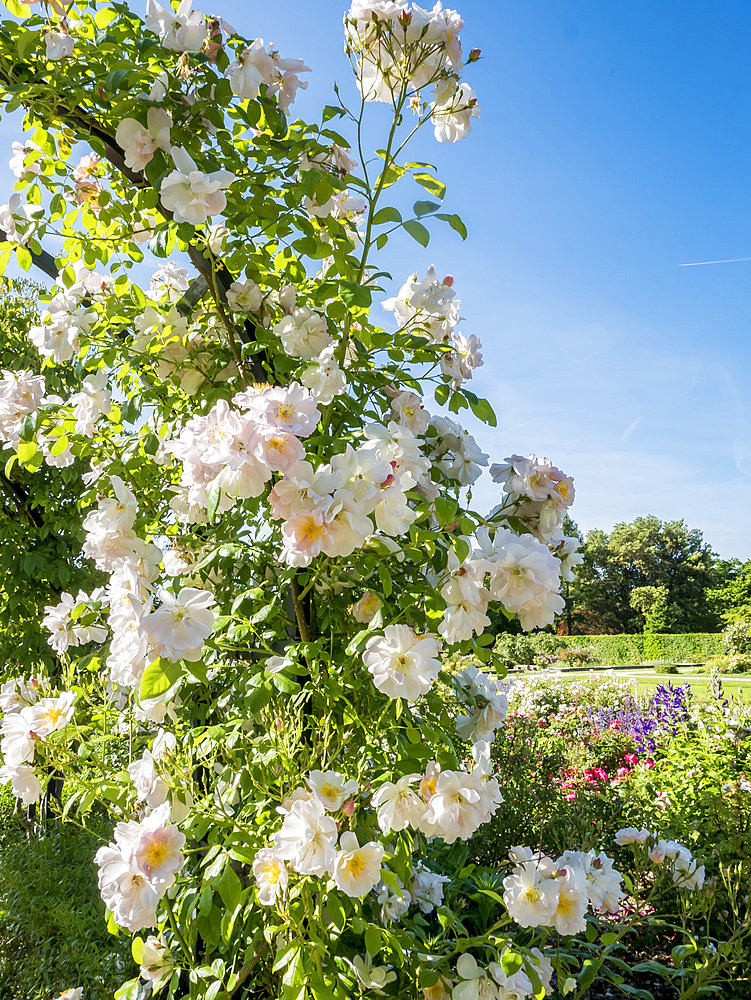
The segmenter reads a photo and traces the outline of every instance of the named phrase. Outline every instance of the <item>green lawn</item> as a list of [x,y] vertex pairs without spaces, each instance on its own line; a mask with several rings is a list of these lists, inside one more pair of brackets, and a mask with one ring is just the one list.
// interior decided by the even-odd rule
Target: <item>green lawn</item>
[[[682,685],[689,681],[695,698],[704,701],[711,699],[710,680],[709,676],[691,668],[679,668],[679,674],[665,675],[651,668],[613,671],[617,677],[636,681],[637,690],[640,695],[652,692],[660,684]],[[724,692],[726,696],[732,695],[746,702],[751,702],[751,675],[721,677]],[[584,670],[562,674],[563,678],[575,679],[585,676],[591,676],[593,672]]]

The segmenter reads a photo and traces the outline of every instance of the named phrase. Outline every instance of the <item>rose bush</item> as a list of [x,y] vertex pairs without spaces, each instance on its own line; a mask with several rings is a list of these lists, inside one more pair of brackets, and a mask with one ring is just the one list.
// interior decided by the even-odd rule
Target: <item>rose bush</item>
[[[0,434],[8,480],[67,469],[79,485],[84,544],[70,562],[102,577],[38,610],[53,654],[46,670],[8,678],[1,689],[3,774],[19,801],[81,821],[110,818],[113,836],[95,853],[99,888],[113,933],[130,933],[138,971],[116,996],[228,997],[261,993],[290,999],[349,997],[353,990],[462,999],[543,996],[554,987],[580,997],[599,973],[623,981],[611,959],[632,918],[611,930],[605,914],[623,913],[623,880],[608,856],[571,845],[557,858],[515,845],[507,876],[465,865],[466,843],[503,801],[490,749],[507,707],[481,666],[495,667],[487,610],[494,603],[527,630],[550,624],[565,606],[560,590],[578,556],[561,523],[574,495],[572,480],[547,460],[514,456],[490,467],[499,502],[488,516],[471,508],[471,488],[490,459],[454,417],[462,408],[494,426],[492,407],[466,387],[483,358],[477,337],[460,331],[463,320],[452,277],[413,274],[387,299],[380,255],[399,228],[426,246],[434,219],[466,236],[460,217],[440,210],[445,188],[430,165],[405,158],[414,132],[431,128],[438,142],[463,140],[481,111],[463,74],[480,53],[463,54],[459,13],[384,0],[355,0],[345,16],[345,37],[360,99],[326,106],[319,125],[286,118],[309,68],[182,1],[176,10],[148,0],[145,22],[120,2],[50,0],[40,9],[11,0],[0,28],[0,86],[6,109],[24,108],[31,135],[13,147],[16,190],[0,211],[2,264],[41,265],[55,282],[29,335],[42,366],[7,370],[0,383]],[[679,896],[700,888],[702,869],[684,846],[673,846],[665,870]],[[372,102],[388,105],[391,120],[382,149],[369,154],[364,128]],[[399,180],[422,189],[409,217],[384,201]],[[60,365],[71,365],[75,392],[49,392]],[[545,949],[550,935],[585,935],[578,947]],[[447,656],[473,659],[456,677],[442,669]],[[378,301],[393,318],[386,330],[370,314]],[[440,687],[450,687],[462,712],[452,715]],[[442,412],[428,412],[429,390]]]

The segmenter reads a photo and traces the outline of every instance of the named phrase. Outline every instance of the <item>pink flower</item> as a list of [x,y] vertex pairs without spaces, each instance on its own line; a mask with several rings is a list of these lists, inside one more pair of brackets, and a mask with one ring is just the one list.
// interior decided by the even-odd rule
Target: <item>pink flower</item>
[[78,205],[87,205],[90,210],[94,212],[100,211],[102,206],[99,203],[99,197],[103,190],[102,184],[97,181],[82,181],[76,185],[75,194],[75,200]]
[[88,181],[97,176],[99,171],[100,157],[92,153],[82,157],[72,174],[74,181],[78,184]]
[[282,527],[283,540],[286,561],[291,565],[308,565],[311,560],[321,552],[326,540],[328,528],[324,520],[323,513],[319,510],[301,510],[290,517]]
[[274,428],[261,428],[256,432],[254,452],[255,457],[273,471],[280,472],[286,472],[299,462],[303,461],[305,457],[305,450],[298,438],[294,435],[283,430]]
[[625,754],[624,757],[624,761],[631,766],[637,765],[638,761],[638,757],[634,754]]

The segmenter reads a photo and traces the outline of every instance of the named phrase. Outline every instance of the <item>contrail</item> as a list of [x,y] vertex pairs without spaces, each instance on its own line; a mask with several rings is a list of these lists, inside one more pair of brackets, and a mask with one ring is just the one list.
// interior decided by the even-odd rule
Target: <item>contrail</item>
[[695,266],[700,266],[714,264],[718,264],[738,262],[749,261],[751,257],[739,257],[741,258],[736,258],[720,260],[714,260],[697,262],[683,263],[678,266],[682,267]]

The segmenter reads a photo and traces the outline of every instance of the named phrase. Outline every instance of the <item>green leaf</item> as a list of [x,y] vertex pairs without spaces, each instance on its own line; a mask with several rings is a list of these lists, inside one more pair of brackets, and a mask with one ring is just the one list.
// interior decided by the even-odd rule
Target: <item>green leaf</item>
[[384,595],[387,599],[392,594],[392,583],[391,576],[385,563],[383,562],[379,562],[378,567],[378,575]]
[[439,200],[443,200],[446,190],[446,185],[438,179],[427,173],[413,173],[414,180],[431,194],[438,198]]
[[399,165],[393,163],[381,173],[375,183],[382,188],[389,187],[396,183],[406,172],[405,168]]
[[276,689],[288,694],[296,693],[301,690],[300,685],[282,673],[276,673],[270,676],[271,683]]
[[37,452],[37,443],[35,439],[30,441],[20,441],[17,451],[18,455],[18,459],[21,464],[27,464],[33,459]]
[[335,893],[329,892],[326,898],[326,907],[331,922],[339,932],[343,932],[346,922],[346,913],[341,901]]
[[110,8],[103,8],[98,10],[95,16],[95,24],[97,28],[104,29],[109,24],[118,16],[118,12]]
[[26,30],[16,39],[16,49],[21,60],[24,60],[38,42],[41,34],[37,31]]
[[251,716],[259,712],[268,704],[271,699],[272,694],[270,686],[265,685],[257,687],[247,698],[246,701],[247,711]]
[[405,230],[419,243],[424,247],[427,247],[430,239],[430,234],[426,227],[417,221],[409,220],[403,223]]
[[376,926],[371,924],[366,929],[364,935],[364,940],[367,951],[371,958],[375,958],[382,948],[382,935],[380,929]]
[[501,965],[506,976],[511,977],[522,968],[524,964],[524,960],[522,955],[513,951],[510,949],[506,949],[501,956]]
[[137,1000],[139,989],[139,979],[135,979],[128,981],[118,988],[114,995],[116,1000]]
[[382,867],[381,872],[381,880],[393,890],[399,898],[402,898],[404,890],[400,884],[396,874],[388,869]]
[[14,16],[22,18],[30,17],[31,11],[30,4],[27,2],[19,2],[19,0],[3,0],[4,5],[9,12]]
[[465,224],[458,214],[437,214],[435,217],[447,222],[451,228],[457,232],[461,236],[463,240],[466,240],[468,234]]
[[32,258],[28,249],[20,243],[16,248],[16,258],[18,265],[22,270],[27,271],[29,270],[32,264]]
[[372,299],[372,290],[356,282],[346,281],[342,281],[340,287],[340,294],[342,299],[348,307],[366,309],[370,307]]
[[492,427],[497,427],[497,418],[492,406],[489,401],[483,398],[474,400],[470,399],[470,407],[475,415],[485,423]]
[[452,524],[456,519],[456,514],[458,507],[457,502],[451,497],[438,496],[435,502],[435,509],[439,524],[442,527]]
[[664,978],[669,978],[671,972],[672,971],[657,961],[648,960],[639,963],[631,967],[631,972],[649,972],[660,976]]
[[228,862],[223,870],[221,875],[215,883],[215,886],[225,906],[229,911],[233,911],[238,905],[240,901],[242,892],[242,885],[237,875]]
[[141,962],[144,942],[140,936],[135,936],[131,942],[131,950],[133,959],[136,964],[140,966]]
[[280,950],[276,956],[272,969],[273,972],[277,972],[288,965],[300,948],[299,942],[295,941]]
[[395,207],[384,207],[377,212],[373,218],[373,224],[378,225],[389,222],[402,223],[402,218],[401,214]]
[[57,439],[50,449],[51,456],[57,457],[63,453],[69,444],[69,440],[66,435],[62,434]]
[[445,384],[441,384],[436,387],[434,395],[437,403],[442,406],[445,405],[449,397],[449,387]]
[[441,206],[437,203],[428,201],[415,201],[413,208],[415,215],[419,217],[430,214],[436,211]]
[[486,889],[479,889],[479,892],[491,898],[502,905],[505,905],[502,896],[496,892],[492,890]]
[[468,542],[462,537],[451,535],[451,543],[457,558],[460,563],[462,563],[468,558],[470,550]]
[[347,113],[343,108],[328,105],[324,107],[322,114],[322,120],[324,123],[334,117],[341,117]]
[[208,683],[207,667],[203,661],[185,661],[188,670],[192,677],[204,684]]
[[583,963],[582,971],[578,977],[578,985],[579,989],[583,989],[593,983],[599,970],[599,963],[589,959],[585,959]]
[[158,697],[165,693],[175,684],[182,674],[182,668],[180,664],[158,658],[147,666],[141,680],[139,695],[140,699],[148,699]]
[[112,92],[122,89],[125,82],[131,72],[131,66],[119,68],[110,72],[107,76],[104,85],[106,90]]
[[361,652],[371,635],[371,629],[362,629],[351,639],[344,652],[349,656],[353,656]]
[[38,413],[30,413],[25,418],[23,422],[20,434],[20,440],[26,442],[33,440],[35,435],[38,417]]

